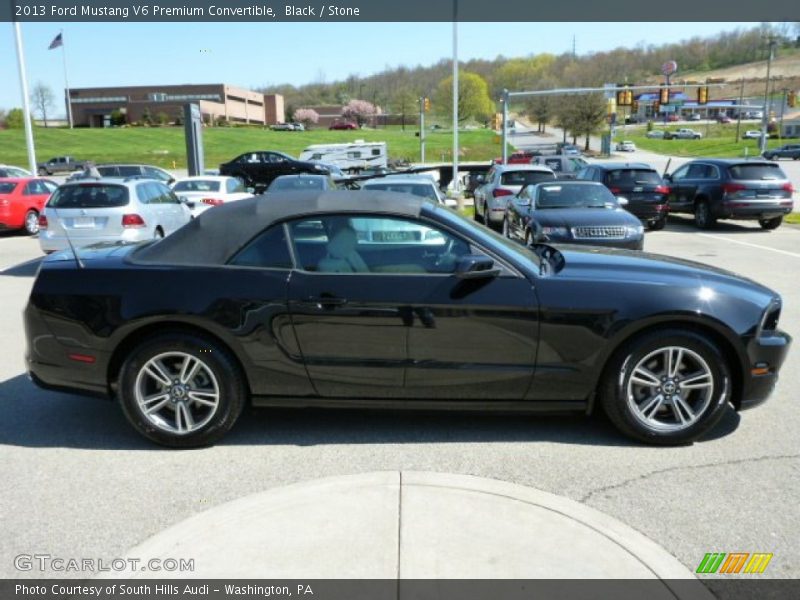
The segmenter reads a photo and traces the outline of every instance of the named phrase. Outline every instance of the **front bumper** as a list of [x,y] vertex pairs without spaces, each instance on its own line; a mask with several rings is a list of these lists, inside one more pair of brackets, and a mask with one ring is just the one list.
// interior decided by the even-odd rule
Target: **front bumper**
[[544,241],[548,243],[559,244],[571,244],[583,246],[590,246],[606,248],[614,248],[636,250],[642,250],[644,243],[644,235],[637,236],[623,239],[584,239],[564,238],[549,236]]
[[791,336],[783,331],[776,330],[762,332],[759,336],[752,339],[747,346],[747,352],[750,364],[744,376],[742,395],[737,405],[737,409],[747,409],[764,402],[772,392],[778,380],[778,373],[789,351],[792,341]]

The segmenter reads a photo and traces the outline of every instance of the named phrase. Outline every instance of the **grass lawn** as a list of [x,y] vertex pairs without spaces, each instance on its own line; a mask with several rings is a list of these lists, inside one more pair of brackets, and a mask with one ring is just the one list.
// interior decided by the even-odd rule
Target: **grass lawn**
[[[183,127],[143,128],[73,129],[36,127],[34,133],[37,161],[43,162],[54,156],[70,155],[83,160],[92,160],[96,162],[125,162],[151,164],[167,168],[183,168],[187,165]],[[203,135],[206,168],[214,168],[244,152],[255,150],[278,150],[296,156],[310,144],[351,142],[357,139],[387,142],[390,159],[406,159],[413,162],[420,161],[419,139],[411,127],[403,131],[399,128],[350,131],[332,131],[321,129],[302,132],[287,132],[245,127],[204,128]],[[482,129],[458,132],[463,161],[487,161],[501,154],[500,144],[494,131]],[[27,166],[27,155],[23,130],[0,130],[0,163]],[[426,161],[434,162],[450,160],[452,148],[452,134],[448,132],[427,131],[426,136]]]
[[789,224],[800,225],[800,213],[795,212],[789,214],[784,217],[784,222]]
[[[668,140],[649,138],[645,137],[646,131],[644,126],[623,134],[619,129],[615,141],[624,139],[633,141],[640,149],[673,156],[698,157],[745,157],[745,149],[748,156],[759,156],[758,140],[754,139],[742,140],[735,142],[736,123],[726,124],[715,123],[708,126],[701,124],[673,126],[654,126],[654,129],[661,129],[673,131],[681,127],[688,127],[704,135],[702,139],[674,139]],[[748,130],[759,129],[759,124],[742,123],[740,130],[741,135]],[[768,147],[777,147],[791,141],[773,139],[768,141]]]

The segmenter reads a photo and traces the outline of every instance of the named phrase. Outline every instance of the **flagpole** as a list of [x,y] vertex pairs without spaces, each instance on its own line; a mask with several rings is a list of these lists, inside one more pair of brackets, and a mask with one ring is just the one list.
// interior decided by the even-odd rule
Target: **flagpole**
[[37,166],[33,138],[29,96],[23,49],[20,25],[19,21],[15,21],[14,25],[20,82],[22,94],[24,123],[30,172],[35,175],[37,172]]
[[69,127],[71,130],[73,127],[73,119],[71,107],[70,89],[68,81],[67,66],[65,45],[63,35],[63,30],[60,29],[62,54],[64,71],[66,94],[66,98],[67,112]]

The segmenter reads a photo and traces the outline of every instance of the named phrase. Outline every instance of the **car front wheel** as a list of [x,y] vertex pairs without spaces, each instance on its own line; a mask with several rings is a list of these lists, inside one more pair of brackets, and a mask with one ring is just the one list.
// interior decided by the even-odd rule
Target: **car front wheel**
[[651,231],[656,231],[664,229],[666,222],[666,217],[662,217],[649,223],[649,227]]
[[610,420],[621,432],[637,440],[660,445],[673,445],[693,442],[714,427],[722,416],[731,394],[731,378],[728,366],[717,346],[705,335],[681,329],[655,331],[635,339],[624,347],[611,361],[604,377],[601,392],[602,405]]
[[119,379],[119,397],[123,411],[128,421],[141,435],[161,445],[186,448],[210,445],[219,439],[232,428],[242,411],[246,398],[246,387],[239,367],[227,351],[214,342],[199,336],[176,332],[159,335],[147,340],[134,349],[122,366]]
[[778,228],[782,224],[783,218],[782,216],[769,219],[759,219],[759,224],[763,229],[768,230],[773,230]]

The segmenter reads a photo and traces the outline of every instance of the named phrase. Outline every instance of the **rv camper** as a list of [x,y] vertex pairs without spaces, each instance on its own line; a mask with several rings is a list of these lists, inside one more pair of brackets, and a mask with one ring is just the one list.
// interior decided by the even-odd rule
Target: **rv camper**
[[308,147],[302,151],[299,157],[300,161],[318,162],[337,166],[343,170],[355,172],[368,168],[379,167],[387,167],[387,147],[385,142],[366,142],[362,140],[357,140],[351,143],[317,144]]

